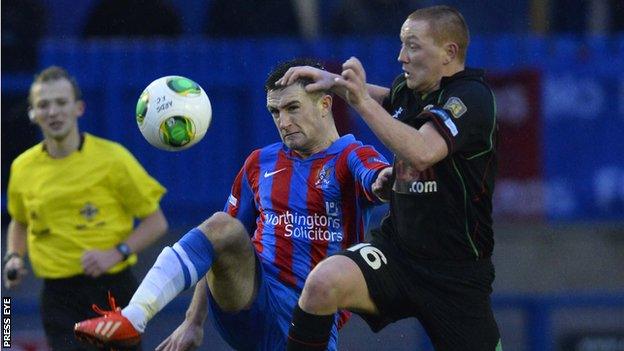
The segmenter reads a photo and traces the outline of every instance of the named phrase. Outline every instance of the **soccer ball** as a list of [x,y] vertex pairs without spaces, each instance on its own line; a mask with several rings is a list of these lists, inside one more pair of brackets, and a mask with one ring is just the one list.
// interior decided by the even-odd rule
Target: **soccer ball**
[[204,90],[193,80],[179,76],[166,76],[155,80],[147,86],[140,96],[136,106],[136,120],[141,133],[150,144],[160,149],[171,151],[177,151],[187,149],[201,140],[204,136],[211,122],[212,112],[210,100]]

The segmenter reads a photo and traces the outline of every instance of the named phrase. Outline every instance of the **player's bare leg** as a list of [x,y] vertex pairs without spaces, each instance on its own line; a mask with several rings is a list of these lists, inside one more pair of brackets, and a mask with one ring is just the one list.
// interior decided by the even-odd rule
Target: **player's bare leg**
[[370,297],[364,276],[355,262],[346,256],[337,255],[328,258],[320,263],[310,274],[307,279],[301,296],[293,314],[293,321],[289,333],[287,350],[324,350],[328,341],[334,319],[334,314],[340,309],[346,309],[373,314],[379,313],[377,308]]
[[[371,314],[377,313],[377,309],[370,297],[364,276],[356,263],[346,256],[336,255],[328,258],[320,263],[310,274],[307,279],[301,296],[299,300],[299,306],[305,311],[313,314],[320,315],[333,314],[339,309],[346,309],[359,311]],[[340,266],[340,270],[335,268]]]
[[253,247],[248,234],[242,223],[225,213],[217,213],[199,227],[212,243],[216,253],[216,258],[207,276],[208,286],[213,297],[221,309],[227,312],[240,311],[250,304],[254,297],[256,281],[255,272],[256,261]]

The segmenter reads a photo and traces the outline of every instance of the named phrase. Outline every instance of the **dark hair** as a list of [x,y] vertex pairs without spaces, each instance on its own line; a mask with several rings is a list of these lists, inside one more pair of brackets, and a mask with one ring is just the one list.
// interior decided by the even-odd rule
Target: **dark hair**
[[463,63],[465,61],[467,49],[469,42],[469,31],[464,18],[458,10],[449,6],[434,6],[420,9],[415,11],[407,17],[410,20],[423,20],[428,22],[430,34],[434,41],[439,45],[447,41],[455,42],[459,47],[458,57]]
[[[310,58],[298,58],[291,60],[282,62],[277,65],[269,74],[265,82],[264,88],[266,92],[273,90],[285,88],[282,86],[276,86],[276,81],[283,77],[287,70],[293,67],[302,66],[309,66],[325,70],[325,67],[317,60]],[[304,76],[303,78],[296,79],[298,80],[295,82],[304,86],[313,82],[313,80]]]
[[29,101],[32,105],[32,87],[36,84],[54,81],[58,80],[65,79],[71,84],[73,91],[75,100],[82,100],[82,93],[80,88],[75,78],[69,74],[66,70],[61,67],[57,66],[50,66],[39,73],[35,75],[34,79],[31,85],[28,98]]

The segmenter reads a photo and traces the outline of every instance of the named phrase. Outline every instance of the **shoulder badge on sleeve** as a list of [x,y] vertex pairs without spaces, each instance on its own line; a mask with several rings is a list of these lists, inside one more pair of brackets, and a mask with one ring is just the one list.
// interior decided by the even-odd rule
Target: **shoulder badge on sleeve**
[[228,198],[228,200],[229,204],[230,204],[235,207],[237,206],[238,199],[234,196],[231,193]]
[[457,119],[461,117],[466,111],[467,113],[467,108],[460,98],[456,97],[450,97],[447,101],[443,107],[445,109],[450,111],[453,117]]

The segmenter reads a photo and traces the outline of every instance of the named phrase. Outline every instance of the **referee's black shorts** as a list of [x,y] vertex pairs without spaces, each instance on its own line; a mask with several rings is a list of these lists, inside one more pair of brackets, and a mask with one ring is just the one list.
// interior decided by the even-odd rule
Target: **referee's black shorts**
[[494,278],[494,268],[490,259],[482,259],[477,261],[443,262],[420,261],[409,258],[408,254],[382,237],[375,237],[370,244],[360,244],[339,253],[352,259],[362,271],[371,297],[380,311],[379,315],[359,314],[369,325],[373,331],[377,332],[390,323],[409,317],[416,317],[422,324],[437,351],[493,351],[499,348],[500,334],[492,312],[490,300],[491,288]]
[[[110,309],[107,298],[109,289],[116,300],[117,306],[124,308],[129,302],[138,285],[137,281],[129,268],[117,274],[107,274],[96,278],[92,278],[82,275],[60,279],[44,279],[43,288],[41,294],[41,316],[47,340],[52,350],[58,351],[96,350],[98,349],[77,341],[74,336],[73,329],[75,323],[90,318],[100,316],[92,310],[91,305],[95,304],[105,310]],[[130,350],[140,350],[139,347]]]

